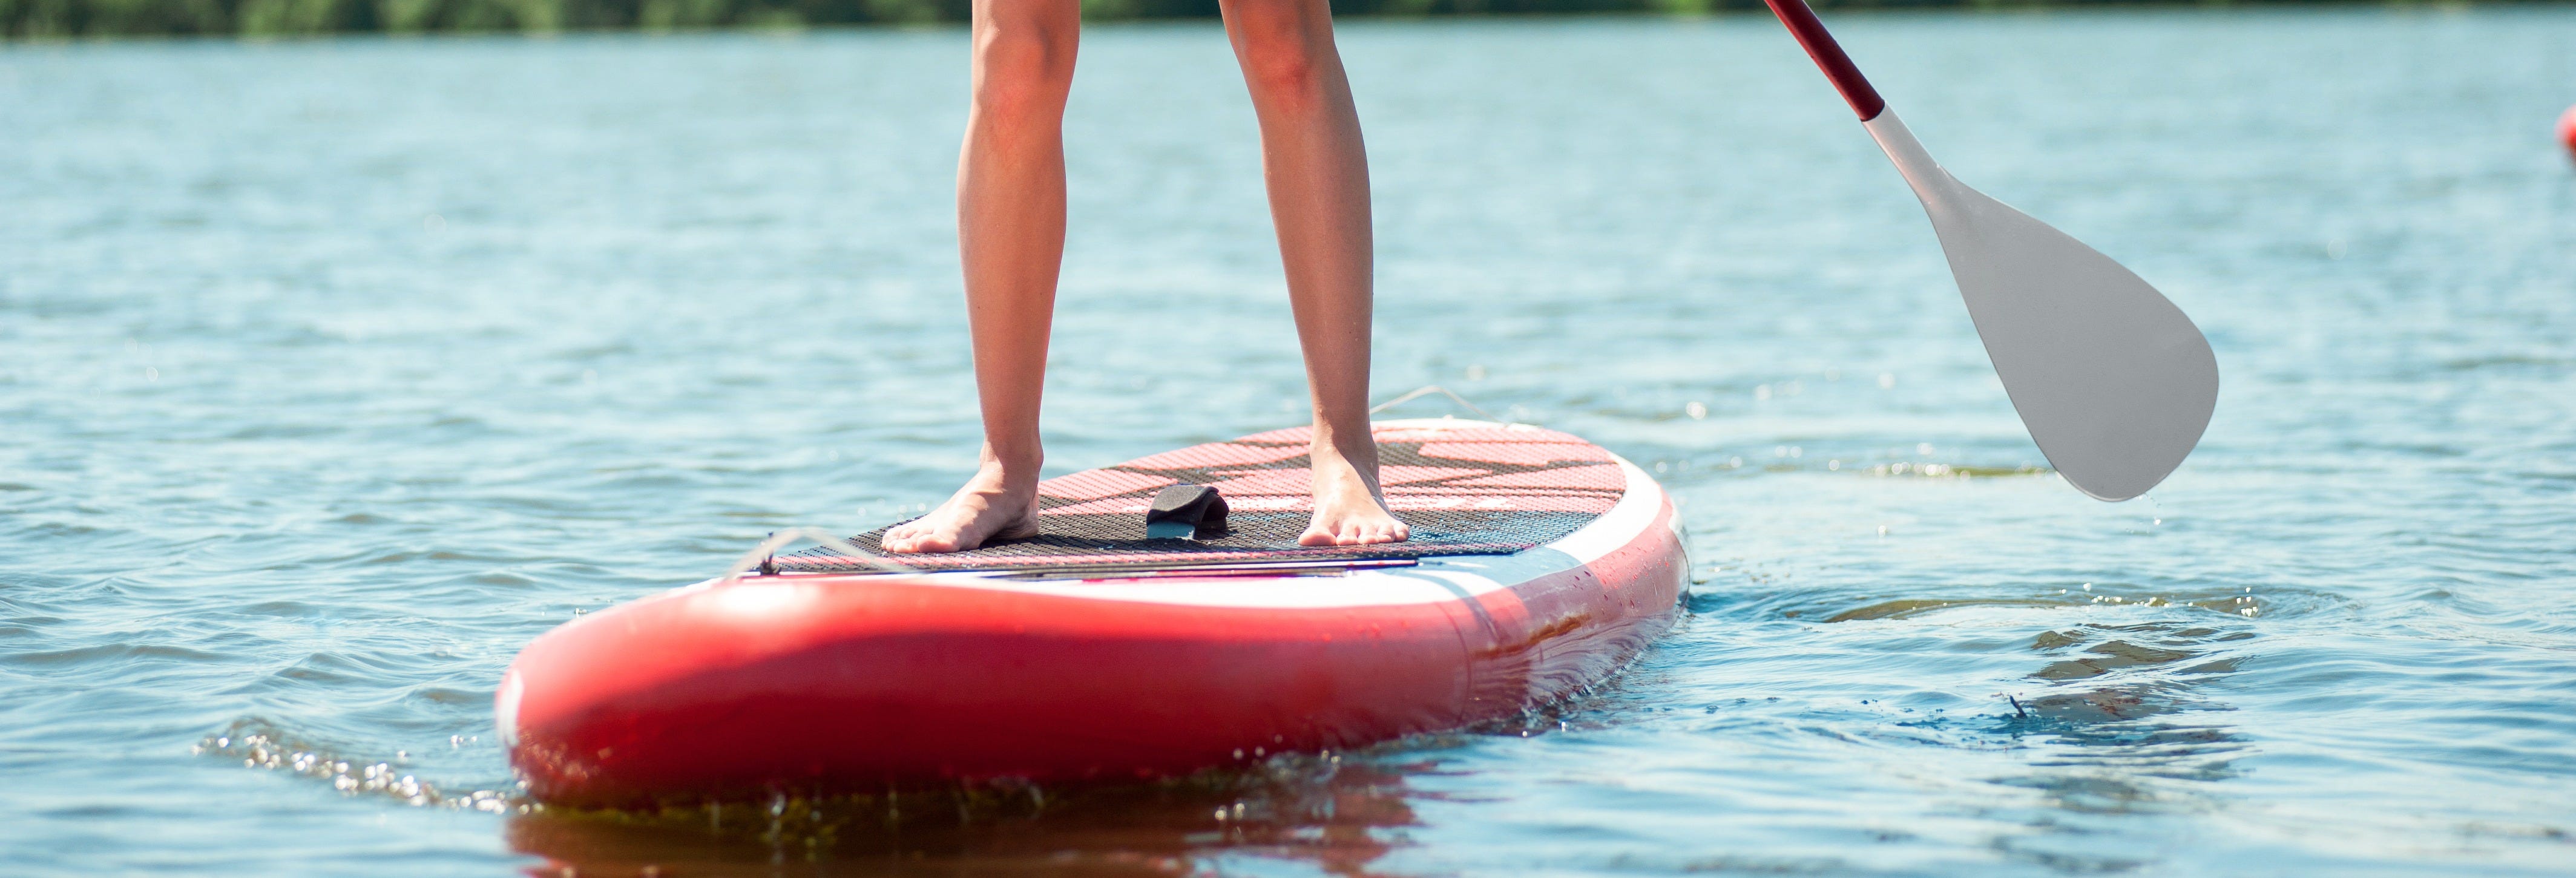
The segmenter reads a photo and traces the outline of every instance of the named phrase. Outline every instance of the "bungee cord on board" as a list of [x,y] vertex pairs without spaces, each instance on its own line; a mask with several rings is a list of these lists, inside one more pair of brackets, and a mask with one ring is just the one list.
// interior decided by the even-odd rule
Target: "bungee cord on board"
[[1386,402],[1375,405],[1368,410],[1368,414],[1374,415],[1406,402],[1434,393],[1443,395],[1484,419],[1498,423],[1510,423],[1487,412],[1462,396],[1439,385],[1425,385]]
[[775,575],[778,571],[773,557],[778,549],[802,539],[808,539],[821,543],[846,557],[850,566],[874,568],[880,572],[899,573],[916,573],[921,571],[891,561],[869,552],[828,531],[814,527],[793,527],[774,532],[753,548],[737,558],[718,578],[719,584],[732,584],[744,574],[756,569],[764,575]]

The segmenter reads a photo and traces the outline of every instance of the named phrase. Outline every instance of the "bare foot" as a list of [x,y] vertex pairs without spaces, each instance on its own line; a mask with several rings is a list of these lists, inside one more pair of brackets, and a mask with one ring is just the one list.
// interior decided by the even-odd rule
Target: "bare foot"
[[990,540],[1035,536],[1037,504],[1036,467],[1026,467],[1026,477],[1005,470],[1002,464],[988,459],[955,495],[920,519],[891,528],[880,541],[883,548],[890,553],[941,553],[975,549]]
[[1315,509],[1310,525],[1298,539],[1301,546],[1345,546],[1400,542],[1409,538],[1409,528],[1389,513],[1379,496],[1373,447],[1369,452],[1365,475],[1344,456],[1330,447],[1317,447],[1312,454],[1311,480]]

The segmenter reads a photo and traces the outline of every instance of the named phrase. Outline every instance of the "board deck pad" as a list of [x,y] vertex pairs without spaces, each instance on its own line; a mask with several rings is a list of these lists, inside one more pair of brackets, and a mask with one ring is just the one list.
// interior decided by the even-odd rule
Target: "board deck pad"
[[[881,548],[884,527],[850,538],[850,543],[887,561],[925,571],[1077,569],[1088,567],[1184,566],[1513,554],[1560,539],[1609,511],[1626,492],[1626,478],[1610,452],[1569,434],[1522,425],[1501,426],[1483,422],[1410,421],[1375,425],[1381,460],[1381,483],[1391,512],[1410,527],[1406,542],[1348,547],[1303,547],[1296,543],[1312,516],[1307,447],[1311,428],[1290,428],[1186,448],[1046,480],[1040,484],[1039,535],[947,554],[885,554]],[[1200,540],[1145,537],[1144,513],[1160,489],[1178,483],[1214,486],[1231,508],[1226,535]],[[832,549],[817,548],[773,559],[778,570],[849,572],[870,568]]]

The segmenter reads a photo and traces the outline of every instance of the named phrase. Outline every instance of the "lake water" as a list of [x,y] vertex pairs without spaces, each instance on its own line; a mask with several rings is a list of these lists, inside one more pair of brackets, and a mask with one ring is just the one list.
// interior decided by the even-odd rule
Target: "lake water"
[[[259,874],[1389,874],[2569,874],[2576,858],[2576,178],[2549,125],[2576,96],[2576,8],[1837,15],[1844,41],[1933,152],[1963,178],[2122,259],[2198,319],[2219,352],[2224,395],[2197,456],[2141,501],[2092,502],[2047,473],[1992,376],[1920,208],[1796,47],[1768,18],[1351,22],[1343,28],[1378,187],[1381,398],[1438,382],[1498,413],[1585,435],[1657,472],[1685,505],[1696,571],[1687,620],[1611,685],[1523,722],[1167,785],[599,816],[524,809],[491,728],[496,678],[521,645],[572,616],[710,575],[769,530],[806,523],[854,533],[936,502],[972,464],[976,431],[950,221],[966,47],[958,30],[0,47],[0,804],[0,872]],[[1068,122],[1073,214],[1046,423],[1054,472],[1295,423],[1303,386],[1258,177],[1253,120],[1219,31],[1191,24],[1092,28]]]

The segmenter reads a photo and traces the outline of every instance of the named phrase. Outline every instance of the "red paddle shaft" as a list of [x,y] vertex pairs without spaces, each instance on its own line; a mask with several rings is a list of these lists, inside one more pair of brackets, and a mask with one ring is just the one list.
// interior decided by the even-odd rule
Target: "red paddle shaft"
[[1875,119],[1883,111],[1885,103],[1840,47],[1804,0],[1764,0],[1782,21],[1864,122]]

